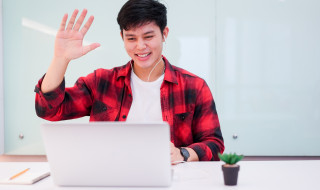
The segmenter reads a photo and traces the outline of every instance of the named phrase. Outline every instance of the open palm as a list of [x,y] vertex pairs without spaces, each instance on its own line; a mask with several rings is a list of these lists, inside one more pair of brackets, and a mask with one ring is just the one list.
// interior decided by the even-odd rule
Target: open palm
[[84,26],[80,29],[81,26],[87,13],[87,9],[84,9],[75,24],[76,17],[78,13],[78,9],[74,11],[67,25],[66,23],[68,16],[66,13],[63,18],[59,29],[56,36],[54,53],[56,57],[62,58],[69,62],[73,59],[76,59],[84,55],[100,46],[101,45],[97,43],[93,43],[87,46],[83,46],[83,39],[90,27],[93,21],[94,17],[90,16],[88,20]]

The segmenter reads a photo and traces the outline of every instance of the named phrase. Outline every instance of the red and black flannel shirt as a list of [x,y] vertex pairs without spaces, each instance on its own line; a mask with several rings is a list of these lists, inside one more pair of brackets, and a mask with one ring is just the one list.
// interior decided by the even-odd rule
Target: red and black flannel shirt
[[[224,144],[217,113],[214,101],[211,92],[209,88],[204,80],[180,68],[171,65],[164,56],[165,66],[165,76],[160,90],[161,98],[162,119],[170,124],[171,140],[176,147],[188,147],[194,149],[201,161],[219,160],[218,153],[224,152]],[[40,79],[35,89],[36,95],[35,106],[37,115],[45,120],[55,121],[78,118],[84,116],[90,116],[90,121],[125,121],[132,103],[132,93],[130,84],[131,66],[130,61],[126,65],[109,70],[103,69],[99,69],[90,74],[85,77],[80,77],[72,88],[65,88],[65,82],[63,81],[58,88],[51,92],[45,93],[41,93],[41,85],[43,78]]]

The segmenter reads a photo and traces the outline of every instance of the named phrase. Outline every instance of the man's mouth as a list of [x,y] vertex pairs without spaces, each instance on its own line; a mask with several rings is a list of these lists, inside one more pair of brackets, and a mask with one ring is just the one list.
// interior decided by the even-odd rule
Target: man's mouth
[[142,58],[146,57],[152,53],[147,53],[145,54],[136,54],[137,56]]

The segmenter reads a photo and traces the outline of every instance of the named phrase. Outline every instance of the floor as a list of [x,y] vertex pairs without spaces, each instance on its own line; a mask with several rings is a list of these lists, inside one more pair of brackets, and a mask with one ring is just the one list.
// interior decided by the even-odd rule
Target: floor
[[[288,160],[320,160],[320,156],[247,156],[245,157],[244,157],[243,161],[265,161]],[[47,162],[47,159],[45,155],[0,155],[0,162]]]
[[47,159],[45,155],[0,155],[0,162],[47,162]]

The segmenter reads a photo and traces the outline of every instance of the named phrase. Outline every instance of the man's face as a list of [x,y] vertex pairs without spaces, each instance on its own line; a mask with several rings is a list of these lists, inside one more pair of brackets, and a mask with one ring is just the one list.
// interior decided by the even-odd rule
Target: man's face
[[128,30],[123,30],[123,34],[122,37],[124,42],[125,48],[128,54],[133,60],[135,65],[135,69],[140,69],[148,71],[161,59],[164,37],[162,35],[167,36],[168,32],[167,26],[164,30],[163,35],[160,30],[159,26],[158,26],[153,22]]

